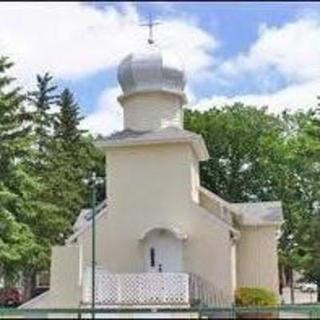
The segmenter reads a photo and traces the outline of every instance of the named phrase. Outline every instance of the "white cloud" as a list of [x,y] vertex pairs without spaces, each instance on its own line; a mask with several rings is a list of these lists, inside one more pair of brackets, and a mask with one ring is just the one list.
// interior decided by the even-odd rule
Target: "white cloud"
[[311,80],[320,76],[320,22],[318,18],[309,15],[302,17],[295,21],[291,22],[279,27],[268,26],[264,25],[260,27],[258,39],[251,45],[247,52],[239,54],[234,58],[224,63],[221,67],[220,72],[225,75],[233,77],[245,72],[261,73],[265,72],[265,76],[268,76],[268,71],[275,70],[288,80],[294,82],[298,82]]
[[122,108],[118,102],[117,99],[120,93],[120,87],[113,87],[105,89],[98,100],[97,106],[95,110],[82,121],[81,126],[84,129],[88,130],[94,134],[101,134],[106,135],[111,133],[122,129],[123,117],[123,112]]
[[[2,2],[0,6],[0,54],[7,54],[16,64],[15,73],[27,85],[34,82],[35,74],[50,71],[56,77],[64,79],[80,79],[98,71],[116,67],[123,56],[129,52],[139,49],[146,42],[147,30],[139,26],[141,20],[135,4],[125,2],[122,6],[106,5],[103,10],[87,4],[74,2],[64,3],[7,3]],[[248,72],[264,87],[272,87],[268,82],[274,80],[269,74],[276,71],[292,85],[272,93],[237,95],[230,97],[216,95],[195,103],[196,98],[188,86],[189,105],[195,104],[194,108],[206,109],[212,106],[239,101],[250,104],[261,105],[269,105],[271,110],[277,112],[287,108],[292,109],[315,106],[320,86],[320,21],[318,16],[308,15],[279,27],[265,25],[260,27],[258,38],[248,49],[222,64],[215,72],[221,84],[229,85],[239,76],[245,77]],[[160,46],[176,51],[184,61],[189,78],[193,80],[213,77],[207,72],[216,61],[211,53],[219,46],[214,36],[201,29],[193,19],[175,12],[175,16],[167,14],[162,24],[156,27],[155,37]],[[104,90],[95,109],[83,122],[83,126],[96,133],[106,134],[122,128],[122,109],[118,104],[116,98],[119,92],[118,88],[112,87]]]
[[186,107],[189,107],[192,106],[195,102],[196,104],[197,98],[191,87],[188,85],[187,85],[184,91],[185,91],[185,94],[187,98],[187,102]]
[[[103,10],[87,4],[74,2],[64,3],[60,2],[24,3],[8,3],[0,3],[0,52],[8,55],[16,64],[16,74],[27,82],[34,79],[34,74],[50,70],[56,77],[65,78],[79,78],[95,72],[116,66],[124,55],[131,51],[139,48],[146,42],[147,30],[139,26],[140,20],[135,4],[129,3],[120,6],[107,5]],[[201,71],[212,63],[212,58],[209,51],[215,48],[217,43],[213,36],[200,29],[192,22],[177,18],[178,19],[166,21],[158,27],[155,33],[159,44],[178,52],[185,59],[187,70],[192,73]]]
[[[222,76],[219,80],[227,82],[231,79],[240,75],[244,76],[248,71],[254,74],[256,81],[262,82],[264,87],[270,86],[265,84],[272,79],[267,74],[275,69],[283,76],[290,80],[292,84],[271,93],[266,89],[265,93],[227,96],[217,95],[204,99],[195,97],[190,86],[186,89],[189,99],[188,107],[205,111],[213,106],[220,106],[237,102],[242,102],[249,105],[268,106],[270,111],[278,113],[285,109],[293,110],[310,108],[317,105],[317,95],[319,95],[320,81],[320,25],[315,16],[308,16],[280,27],[261,27],[258,39],[251,46],[247,52],[240,54],[223,64],[219,71]],[[99,126],[94,123],[104,122],[100,119],[113,119],[117,125],[117,129],[121,129],[121,115],[118,114],[120,107],[115,105],[116,95],[105,93],[105,101],[95,114],[91,116],[91,128],[97,125],[98,132],[108,133],[116,127],[111,125],[109,130],[104,125]],[[199,56],[193,57],[193,64],[199,66],[209,63],[202,57],[202,53],[198,52]],[[202,67],[199,72],[206,74],[206,69]]]
[[[237,87],[237,81],[246,81],[248,86],[259,87],[263,93],[226,96],[218,94],[208,98],[199,100],[192,108],[206,110],[213,106],[220,106],[237,102],[242,102],[246,104],[261,106],[269,106],[270,111],[278,113],[285,109],[295,110],[300,109],[305,109],[316,106],[320,85],[320,20],[318,15],[308,15],[301,16],[296,20],[277,27],[264,25],[260,26],[259,35],[256,41],[252,43],[248,50],[240,53],[222,64],[216,71],[216,82],[223,86]],[[286,80],[287,85],[280,88],[276,81],[280,77]]]
[[[14,74],[25,88],[29,89],[35,83],[35,74],[50,71],[56,78],[65,79],[81,79],[98,71],[116,67],[122,58],[130,52],[140,49],[142,45],[146,45],[147,30],[139,25],[141,20],[138,13],[136,5],[132,3],[125,3],[118,5],[109,4],[100,9],[91,5],[73,2],[65,3],[60,2],[24,3],[17,4],[8,2],[0,4],[0,55],[4,54],[9,56],[11,60],[15,62]],[[198,27],[196,22],[187,17],[179,18],[177,14],[175,18],[167,18],[154,30],[155,38],[160,47],[167,48],[177,53],[184,61],[188,73],[194,78],[196,74],[201,74],[214,62],[211,53],[217,46],[217,42],[214,37]],[[83,121],[82,126],[95,133],[107,134],[122,127],[122,109],[117,102],[116,98],[120,92],[118,88],[107,88],[102,92],[96,107]]]
[[203,110],[201,111],[207,110],[215,106],[219,107],[232,104],[236,102],[241,102],[245,104],[259,106],[257,107],[268,106],[270,111],[275,113],[279,113],[285,109],[295,111],[293,110],[312,108],[317,107],[317,96],[319,95],[320,81],[311,81],[306,83],[287,87],[271,94],[259,94],[237,95],[230,97],[217,95],[198,101],[191,109]]

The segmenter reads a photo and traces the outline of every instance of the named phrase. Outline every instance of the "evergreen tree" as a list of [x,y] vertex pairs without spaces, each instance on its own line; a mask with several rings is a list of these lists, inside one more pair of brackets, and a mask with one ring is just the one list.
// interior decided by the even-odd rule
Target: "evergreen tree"
[[13,65],[5,58],[0,58],[0,231],[0,272],[5,275],[7,279],[12,279],[20,271],[34,263],[39,262],[38,258],[41,250],[30,227],[37,215],[37,202],[34,197],[34,193],[38,186],[36,181],[28,174],[28,160],[32,157],[31,144],[30,127],[26,124],[30,120],[24,110],[23,105],[24,99],[17,88],[11,89],[13,85],[13,80],[6,75],[7,70]]
[[[51,196],[51,187],[49,177],[55,162],[54,146],[55,142],[54,129],[56,114],[51,111],[57,104],[59,96],[56,92],[58,86],[52,85],[53,78],[50,74],[46,73],[42,76],[37,74],[36,81],[36,90],[28,93],[28,99],[34,109],[30,112],[31,116],[34,140],[35,152],[36,156],[34,161],[30,165],[30,169],[41,184],[41,188],[38,189],[36,197],[39,201],[40,205],[44,207],[38,219],[36,224],[32,226],[33,232],[37,236],[38,240],[44,247],[48,248],[58,243],[62,243],[63,239],[61,233],[64,228],[65,223],[65,219],[61,213],[61,205],[58,200]],[[49,261],[49,256],[46,256],[45,261]],[[48,255],[51,250],[47,250]]]
[[[26,298],[30,298],[35,282],[36,272],[48,268],[50,261],[50,250],[52,245],[63,244],[66,238],[70,234],[72,225],[80,210],[88,201],[88,189],[83,180],[92,170],[99,171],[100,175],[104,173],[104,162],[103,155],[93,146],[93,140],[89,135],[85,135],[78,127],[81,119],[79,108],[75,102],[72,93],[66,88],[59,97],[55,93],[56,87],[52,85],[52,77],[48,74],[37,76],[37,89],[29,94],[26,99],[20,94],[18,89],[11,89],[13,80],[6,76],[6,71],[12,65],[5,59],[1,57],[0,62],[0,273],[6,275],[6,279],[13,280],[17,275],[19,270],[23,272]],[[27,101],[33,108],[30,112],[26,112],[23,106]],[[52,113],[52,106],[58,106],[59,111],[56,115]],[[100,192],[101,201],[104,197],[104,189]]]
[[39,249],[39,259],[34,261],[30,259],[30,264],[25,266],[23,271],[24,279],[24,294],[26,299],[31,298],[35,284],[35,278],[36,272],[49,267],[51,247],[53,243],[51,237],[52,234],[56,234],[63,223],[60,218],[57,217],[58,207],[55,203],[43,196],[43,190],[47,187],[47,182],[45,178],[45,172],[48,165],[48,149],[53,137],[53,130],[54,116],[52,109],[56,102],[57,95],[55,94],[56,86],[52,85],[52,77],[47,72],[43,76],[37,75],[37,81],[35,90],[27,94],[28,110],[28,122],[30,125],[29,134],[33,156],[29,158],[24,158],[24,161],[27,165],[28,171],[37,183],[37,187],[33,190],[32,195],[34,199],[33,205],[35,214],[32,220],[27,223],[35,239]]
[[36,171],[42,170],[42,169],[45,164],[45,160],[47,157],[46,152],[52,136],[53,127],[54,123],[54,115],[52,111],[52,107],[55,106],[57,99],[58,95],[56,93],[57,86],[53,85],[52,84],[53,77],[48,73],[46,73],[42,76],[37,74],[37,82],[36,89],[28,94],[28,99],[34,109],[32,113],[33,117],[33,127],[35,138],[35,146],[38,151],[37,160],[35,166]]
[[75,145],[80,142],[83,131],[79,130],[78,126],[83,118],[80,115],[79,107],[74,101],[73,95],[69,89],[65,89],[61,94],[58,103],[60,110],[56,117],[55,130],[55,137],[59,139],[63,143],[63,147],[65,151],[69,151],[73,149]]
[[79,129],[79,125],[82,118],[80,115],[79,107],[75,101],[72,94],[69,89],[64,89],[56,102],[59,109],[56,115],[54,129],[53,137],[48,145],[48,161],[46,170],[43,176],[46,182],[46,186],[43,190],[43,198],[59,207],[55,214],[55,218],[61,220],[61,226],[54,232],[50,233],[52,243],[61,243],[70,233],[74,222],[80,211],[87,203],[88,193],[84,180],[96,164],[97,159],[100,155],[89,139],[83,135],[83,131]]

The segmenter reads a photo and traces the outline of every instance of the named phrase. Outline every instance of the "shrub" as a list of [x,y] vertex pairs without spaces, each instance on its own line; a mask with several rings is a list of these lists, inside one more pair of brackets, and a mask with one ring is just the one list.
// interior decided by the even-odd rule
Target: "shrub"
[[4,289],[0,289],[0,306],[16,306],[20,304],[21,304],[21,295],[18,289],[16,288],[2,288]]
[[256,287],[244,287],[237,289],[235,293],[235,297],[236,305],[243,306],[268,306],[275,305],[279,302],[278,301],[276,294],[272,291],[264,288]]

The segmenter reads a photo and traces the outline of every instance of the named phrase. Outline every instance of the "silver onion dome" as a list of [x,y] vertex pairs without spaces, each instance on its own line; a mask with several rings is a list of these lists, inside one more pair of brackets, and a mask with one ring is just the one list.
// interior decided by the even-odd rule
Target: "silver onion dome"
[[184,68],[180,59],[169,51],[162,51],[155,44],[150,44],[139,52],[129,54],[121,62],[118,69],[118,80],[123,92],[123,97],[125,97],[138,92],[144,92],[161,91],[168,92],[179,95],[185,101],[184,87],[186,82]]

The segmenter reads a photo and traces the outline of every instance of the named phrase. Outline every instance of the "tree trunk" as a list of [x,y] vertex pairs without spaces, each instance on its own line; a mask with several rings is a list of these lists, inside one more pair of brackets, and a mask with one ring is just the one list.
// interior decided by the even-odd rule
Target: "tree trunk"
[[319,304],[320,300],[320,284],[317,284],[317,293],[316,291],[317,297],[317,301]]
[[284,266],[281,264],[279,264],[279,292],[281,296],[283,293],[283,289],[285,285],[285,273]]
[[34,278],[35,280],[35,272],[33,271],[25,271],[23,275],[23,301],[27,301],[31,299],[33,296],[34,287],[35,283]]
[[294,304],[295,303],[294,288],[293,270],[291,267],[289,270],[289,278],[290,292],[290,296],[291,304]]

